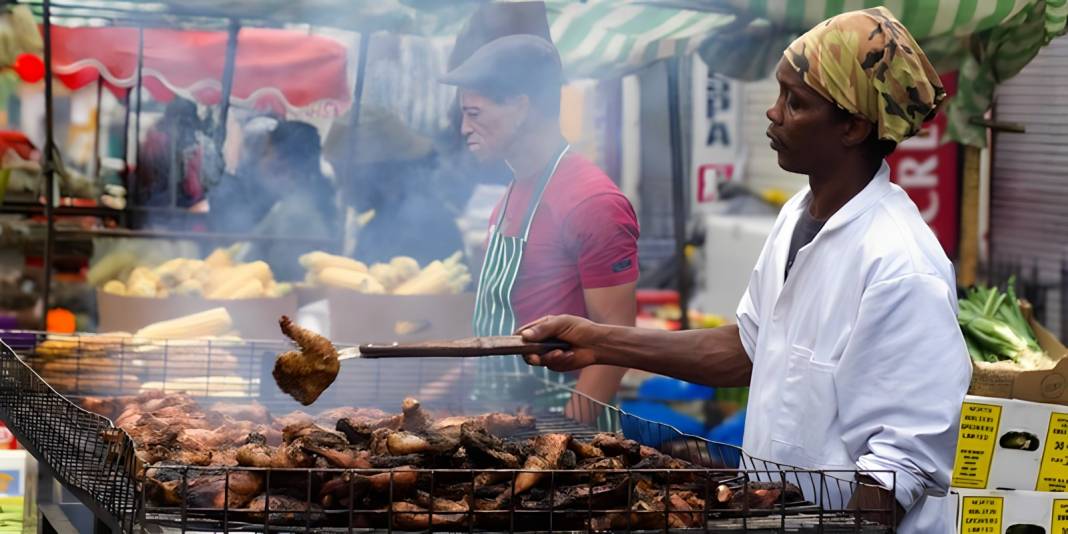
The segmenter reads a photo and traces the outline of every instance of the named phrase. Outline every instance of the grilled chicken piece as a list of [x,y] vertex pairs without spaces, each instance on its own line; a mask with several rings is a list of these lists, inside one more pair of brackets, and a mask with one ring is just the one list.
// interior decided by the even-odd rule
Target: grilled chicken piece
[[756,509],[776,509],[784,503],[789,504],[803,502],[804,498],[801,490],[792,484],[787,483],[785,489],[781,483],[767,482],[749,482],[746,489],[722,485],[717,488],[716,501],[728,504],[729,508],[737,510]]
[[312,404],[335,380],[340,369],[337,350],[327,338],[314,333],[295,324],[286,316],[282,316],[279,321],[282,332],[299,346],[300,351],[289,351],[278,355],[273,371],[273,375],[279,388],[305,406]]
[[371,441],[372,433],[377,429],[399,430],[403,422],[403,416],[399,415],[379,419],[367,420],[348,418],[339,419],[336,425],[336,429],[344,434],[352,445],[363,448],[369,447]]
[[627,500],[628,485],[626,479],[618,476],[618,480],[609,483],[596,485],[592,487],[588,484],[582,484],[557,488],[553,497],[554,501],[550,502],[548,491],[532,491],[520,499],[520,506],[524,509],[532,510],[569,509],[618,509],[624,507]]
[[[460,528],[467,524],[467,516],[468,507],[462,503],[457,503],[443,499],[434,499],[435,511],[431,514],[427,509],[415,504],[403,501],[396,502],[392,504],[393,527],[398,529],[413,530],[420,530],[435,527]],[[444,511],[439,513],[437,507],[438,503],[447,507],[459,511],[460,513]]]
[[413,454],[397,456],[380,456],[372,455],[367,451],[359,451],[366,456],[372,469],[393,469],[401,467],[414,466],[419,466],[425,464],[427,459],[424,455],[418,454]]
[[483,426],[470,422],[461,425],[460,442],[464,447],[468,455],[476,465],[487,465],[499,468],[519,468],[520,460],[513,454],[507,451],[503,441],[487,432]]
[[462,425],[470,423],[479,425],[492,435],[499,437],[509,437],[520,432],[533,430],[536,426],[534,417],[521,413],[515,415],[496,412],[477,416],[459,416],[449,417],[437,420],[431,425],[431,430],[447,435],[454,435],[458,437]]
[[[403,431],[398,432],[386,431],[379,435],[379,439],[384,433],[385,441],[385,449],[389,455],[398,456],[413,454],[447,455],[455,451],[459,444],[458,440],[452,440],[439,435],[431,434],[422,435]],[[372,445],[372,452],[377,448],[381,451],[381,442]]]
[[605,458],[605,454],[603,450],[591,444],[574,438],[569,445],[569,449],[575,453],[580,460],[595,459]]
[[641,460],[642,456],[641,451],[641,446],[638,442],[624,438],[621,434],[613,433],[598,433],[591,442],[591,445],[600,449],[608,456],[616,456],[623,455],[629,463],[633,464]]
[[283,429],[282,434],[284,443],[291,443],[299,439],[304,439],[305,441],[314,442],[323,446],[334,448],[346,448],[350,445],[344,435],[339,432],[332,430],[313,424],[299,424],[289,426]]
[[402,403],[402,420],[401,429],[412,432],[425,432],[430,426],[431,422],[431,418],[422,408],[421,404],[418,400],[411,397],[406,397]]
[[304,444],[303,449],[308,452],[324,459],[332,467],[337,467],[351,469],[370,469],[374,467],[371,461],[371,456],[368,451],[349,448],[338,450],[315,445]]
[[535,472],[523,472],[516,475],[514,485],[501,495],[497,500],[504,502],[531,489],[545,476],[542,471],[556,469],[571,439],[570,434],[544,434],[536,437],[534,441],[534,453],[527,457],[522,470],[531,470]]
[[313,526],[321,522],[326,518],[319,506],[297,499],[283,495],[270,495],[269,500],[266,495],[261,494],[252,499],[247,506],[249,519],[253,522],[262,524],[266,518],[269,525],[298,525],[310,522]]
[[[369,476],[364,474],[352,472],[345,472],[325,483],[322,487],[320,493],[321,502],[326,506],[333,506],[337,503],[341,503],[347,506],[351,504],[349,500],[351,488],[351,496],[355,499],[359,499],[370,493],[387,497],[391,495],[395,498],[402,498],[410,493],[415,487],[418,480],[418,472],[407,466]],[[389,491],[392,483],[392,493]]]
[[[252,500],[254,496],[263,491],[263,479],[260,473],[247,471],[232,471],[228,474],[224,471],[189,471],[183,487],[183,470],[176,468],[151,468],[146,471],[146,492],[151,500],[166,505],[178,506],[184,504],[189,508],[202,508],[221,509],[225,506],[232,508],[241,508]],[[230,492],[227,497],[227,486]]]
[[303,439],[298,439],[293,442],[278,446],[269,446],[263,434],[249,434],[246,444],[236,450],[236,460],[238,465],[247,467],[268,468],[287,468],[310,467],[315,466],[315,457],[305,451],[303,447]]

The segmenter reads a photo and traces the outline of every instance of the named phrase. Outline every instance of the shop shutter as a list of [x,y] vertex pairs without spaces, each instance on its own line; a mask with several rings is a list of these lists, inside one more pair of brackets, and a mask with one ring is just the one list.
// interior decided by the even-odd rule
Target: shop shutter
[[[1068,36],[1055,39],[1022,72],[999,87],[995,110],[997,121],[1020,123],[1027,128],[1024,134],[998,133],[994,139],[990,207],[990,249],[992,258],[1022,262],[1028,272],[1037,263],[1040,281],[1063,289],[1066,281],[1061,279],[1062,262],[1068,260],[1068,131],[1068,61]],[[1066,296],[1059,288],[1047,292],[1045,324],[1063,338],[1068,332],[1063,304]]]

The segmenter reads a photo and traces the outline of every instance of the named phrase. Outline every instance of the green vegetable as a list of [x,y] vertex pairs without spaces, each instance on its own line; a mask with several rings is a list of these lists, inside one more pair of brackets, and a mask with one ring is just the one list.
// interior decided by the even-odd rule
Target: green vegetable
[[965,298],[959,301],[958,322],[963,332],[970,356],[974,361],[987,362],[1011,361],[1026,369],[1049,367],[1051,361],[1038,344],[1033,331],[1023,316],[1014,289],[1015,280],[1011,277],[1004,294],[996,288],[976,287],[970,288]]

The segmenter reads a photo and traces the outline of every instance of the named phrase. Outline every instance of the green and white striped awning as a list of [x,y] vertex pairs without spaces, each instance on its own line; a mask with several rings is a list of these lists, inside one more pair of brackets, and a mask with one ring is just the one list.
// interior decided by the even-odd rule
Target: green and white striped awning
[[712,13],[705,11],[607,0],[582,3],[564,0],[548,0],[546,4],[553,39],[560,52],[569,78],[608,78],[636,71],[654,62],[670,57],[694,53],[711,36],[736,20],[733,14]]
[[[950,136],[973,146],[985,144],[985,129],[971,124],[970,118],[982,115],[990,106],[996,84],[1018,73],[1053,37],[1064,33],[1068,12],[1068,0],[586,0],[545,0],[553,37],[570,78],[606,78],[634,72],[669,56],[699,53],[711,69],[737,79],[757,79],[769,75],[789,41],[826,18],[845,11],[883,5],[893,11],[912,32],[941,71],[959,71],[958,95],[950,103]],[[455,35],[483,0],[233,0],[224,3],[216,0],[69,0],[53,10],[59,16],[118,6],[143,10],[143,16],[166,18],[168,13],[316,25],[359,31],[382,31],[429,36]],[[37,6],[41,0],[19,0]]]

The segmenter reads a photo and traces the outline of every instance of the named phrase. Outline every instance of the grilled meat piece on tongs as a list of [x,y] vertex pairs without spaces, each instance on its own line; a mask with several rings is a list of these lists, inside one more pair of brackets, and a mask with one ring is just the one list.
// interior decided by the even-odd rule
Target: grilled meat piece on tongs
[[515,354],[541,354],[554,350],[567,349],[569,345],[559,342],[526,343],[518,336],[483,337],[402,345],[397,343],[378,345],[365,345],[339,350],[326,338],[297,325],[283,315],[279,321],[282,332],[299,346],[300,351],[288,351],[278,355],[273,371],[273,375],[280,389],[305,405],[311,405],[334,382],[340,369],[340,361],[355,358],[442,357],[474,357]]

